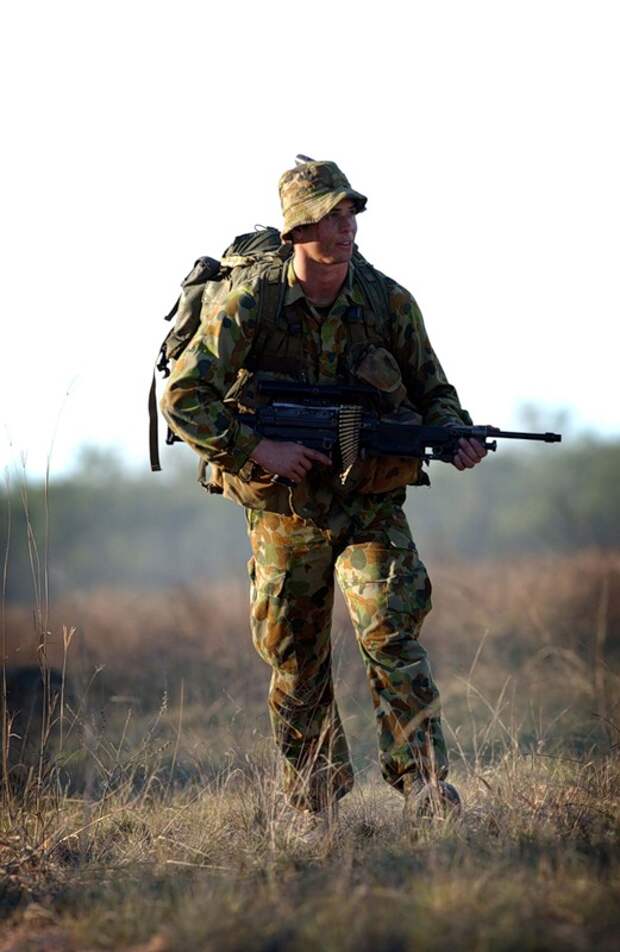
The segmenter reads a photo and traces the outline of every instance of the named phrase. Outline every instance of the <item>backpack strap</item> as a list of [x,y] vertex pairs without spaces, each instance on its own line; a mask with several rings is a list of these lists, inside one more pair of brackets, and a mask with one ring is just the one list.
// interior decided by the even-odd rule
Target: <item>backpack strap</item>
[[260,280],[258,323],[259,328],[266,323],[273,324],[283,306],[286,289],[286,273],[289,261],[279,259],[269,266],[264,272]]
[[378,271],[357,251],[354,257],[354,263],[359,282],[371,312],[380,319],[389,313],[389,298],[386,278]]
[[[257,332],[250,353],[246,359],[244,366],[250,371],[261,370],[279,373],[297,373],[299,369],[298,361],[283,357],[272,357],[268,359],[262,356],[267,341],[270,337],[283,308],[287,285],[286,278],[288,259],[278,258],[265,269],[260,277],[258,288]],[[291,324],[289,329],[292,334],[296,334],[296,327]]]
[[156,392],[156,375],[154,368],[148,399],[149,427],[149,450],[151,471],[156,472],[161,471],[158,440],[158,422]]

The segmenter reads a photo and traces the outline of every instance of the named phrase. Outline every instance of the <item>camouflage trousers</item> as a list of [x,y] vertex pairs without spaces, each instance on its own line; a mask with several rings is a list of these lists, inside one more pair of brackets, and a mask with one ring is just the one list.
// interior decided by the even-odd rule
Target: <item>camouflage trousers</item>
[[431,606],[429,578],[418,555],[402,508],[365,496],[353,515],[340,510],[324,529],[300,518],[255,510],[246,510],[252,553],[249,565],[251,584],[251,622],[253,642],[260,655],[272,668],[269,707],[275,738],[284,758],[285,788],[292,803],[302,809],[318,810],[353,787],[353,774],[348,747],[333,691],[330,632],[334,593],[334,572],[345,599],[368,677],[377,722],[380,764],[385,780],[402,792],[413,776],[447,775],[447,754],[439,714],[439,699],[426,652],[418,640],[422,623]]

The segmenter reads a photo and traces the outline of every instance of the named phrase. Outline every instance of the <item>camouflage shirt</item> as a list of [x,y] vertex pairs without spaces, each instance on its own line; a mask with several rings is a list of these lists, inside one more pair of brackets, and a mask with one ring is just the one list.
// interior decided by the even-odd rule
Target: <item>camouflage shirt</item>
[[[161,409],[172,430],[194,449],[203,459],[234,475],[243,469],[260,439],[252,429],[236,420],[234,413],[224,404],[224,397],[234,383],[250,352],[257,328],[257,278],[247,284],[238,286],[223,299],[203,305],[200,328],[174,367],[161,401]],[[455,389],[449,384],[430,343],[419,308],[411,294],[387,278],[388,313],[385,317],[385,346],[396,356],[410,400],[428,425],[455,422],[472,423],[469,415],[462,409]],[[288,264],[284,308],[294,311],[302,327],[304,368],[303,377],[310,383],[325,384],[336,381],[343,354],[349,344],[344,316],[351,305],[365,306],[365,298],[353,264],[337,297],[326,313],[321,313],[308,301],[296,277],[292,261]]]

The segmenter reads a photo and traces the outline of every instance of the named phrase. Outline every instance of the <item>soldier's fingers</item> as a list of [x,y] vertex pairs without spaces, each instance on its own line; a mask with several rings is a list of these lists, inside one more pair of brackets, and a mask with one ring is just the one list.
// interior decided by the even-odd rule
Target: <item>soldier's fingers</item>
[[473,468],[476,464],[477,460],[474,460],[461,449],[458,450],[457,455],[460,461],[463,465],[463,468],[468,469]]
[[456,469],[462,472],[465,468],[459,456],[458,451],[457,453],[453,459],[453,464]]
[[470,441],[463,439],[459,439],[459,448],[458,453],[460,453],[464,461],[467,460],[473,465],[478,462],[480,457]]
[[329,457],[319,451],[313,449],[308,447],[304,447],[304,452],[306,457],[312,460],[323,463],[325,465],[331,465],[331,461]]
[[477,439],[473,438],[469,441],[472,446],[477,454],[479,460],[483,458],[487,455],[487,450],[484,445],[480,443]]

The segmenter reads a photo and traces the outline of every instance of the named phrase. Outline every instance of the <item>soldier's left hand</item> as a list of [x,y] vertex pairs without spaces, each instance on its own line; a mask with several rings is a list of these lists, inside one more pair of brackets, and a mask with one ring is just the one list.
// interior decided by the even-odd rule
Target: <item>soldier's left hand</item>
[[481,443],[475,439],[467,439],[461,438],[459,441],[459,447],[453,459],[453,465],[460,471],[473,468],[487,455],[487,451]]

